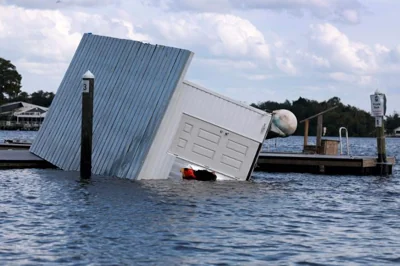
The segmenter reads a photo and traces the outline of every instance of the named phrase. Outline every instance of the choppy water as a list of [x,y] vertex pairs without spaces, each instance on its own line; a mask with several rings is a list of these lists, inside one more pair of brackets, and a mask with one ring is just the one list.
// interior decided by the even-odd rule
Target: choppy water
[[[153,181],[137,182],[104,177],[94,177],[89,184],[80,183],[77,173],[52,170],[26,170],[0,171],[0,265],[239,265],[400,265],[400,168],[396,165],[394,174],[391,178],[348,176],[326,176],[303,174],[256,173],[251,182],[201,182],[172,179],[164,181]],[[375,139],[350,139],[353,154],[375,154]],[[270,141],[270,149],[300,148],[303,138],[291,137],[284,140]],[[388,154],[400,157],[400,139],[387,139]]]

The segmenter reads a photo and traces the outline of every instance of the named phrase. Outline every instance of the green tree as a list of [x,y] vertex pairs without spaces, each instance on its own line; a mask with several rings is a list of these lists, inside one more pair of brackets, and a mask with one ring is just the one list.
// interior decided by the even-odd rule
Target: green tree
[[17,101],[30,102],[30,96],[27,92],[21,91],[18,95],[18,96],[13,99],[13,101]]
[[30,102],[33,104],[40,105],[38,106],[48,107],[50,106],[55,95],[53,92],[45,92],[42,90],[38,90],[40,91],[34,92],[30,95]]
[[389,134],[393,134],[395,129],[399,128],[400,126],[400,117],[398,113],[396,112],[394,112],[393,115],[388,115],[386,119],[386,128]]
[[17,97],[20,92],[21,86],[21,81],[22,77],[21,76],[16,69],[16,67],[8,60],[1,58],[0,57],[0,104],[4,102],[6,98],[11,99]]

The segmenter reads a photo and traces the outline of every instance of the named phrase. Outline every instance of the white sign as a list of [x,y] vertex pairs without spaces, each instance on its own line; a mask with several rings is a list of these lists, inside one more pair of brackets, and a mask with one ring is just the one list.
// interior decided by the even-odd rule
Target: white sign
[[381,117],[375,117],[375,127],[382,127],[383,122],[383,118]]
[[384,115],[384,95],[382,94],[375,94],[370,96],[371,102],[371,115],[375,117],[383,117]]
[[89,80],[83,80],[83,93],[89,93]]

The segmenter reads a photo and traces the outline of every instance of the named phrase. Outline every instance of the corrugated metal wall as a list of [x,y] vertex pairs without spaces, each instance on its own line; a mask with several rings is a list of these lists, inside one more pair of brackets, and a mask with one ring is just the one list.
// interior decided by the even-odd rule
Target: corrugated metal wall
[[[168,151],[174,138],[183,113],[186,113],[211,123],[218,125],[243,136],[261,143],[263,142],[270,124],[272,116],[270,114],[234,100],[211,91],[188,81],[184,81],[181,85],[175,92],[160,127],[138,179],[152,179],[167,178],[175,158],[173,155],[169,155]],[[156,161],[157,164],[151,163]]]
[[179,82],[184,75],[192,55],[191,51],[162,46],[146,44],[139,42],[94,35],[85,34],[82,39],[69,67],[63,79],[47,116],[32,146],[30,151],[64,170],[78,170],[80,162],[80,135],[81,117],[82,75],[89,69],[95,76],[93,140],[92,173],[129,178],[136,178],[139,172],[174,92]]

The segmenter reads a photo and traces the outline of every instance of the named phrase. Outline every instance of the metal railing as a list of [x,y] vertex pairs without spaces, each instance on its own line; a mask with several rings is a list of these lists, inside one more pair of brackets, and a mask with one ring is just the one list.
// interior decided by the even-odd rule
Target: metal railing
[[347,128],[343,127],[342,126],[339,130],[340,149],[340,155],[343,155],[342,144],[342,130],[345,130],[346,138],[347,154],[349,157],[350,155],[349,140],[348,136],[348,132]]

